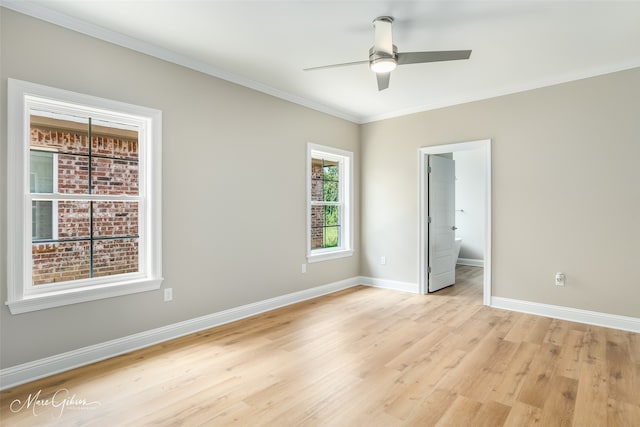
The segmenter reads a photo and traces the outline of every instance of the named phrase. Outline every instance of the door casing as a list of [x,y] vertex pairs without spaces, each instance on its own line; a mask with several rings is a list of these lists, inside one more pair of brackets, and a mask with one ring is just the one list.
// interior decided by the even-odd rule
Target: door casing
[[428,248],[428,229],[427,225],[428,215],[428,183],[426,175],[428,164],[428,155],[474,150],[484,150],[485,158],[485,225],[484,229],[485,241],[485,260],[483,280],[483,305],[490,305],[491,299],[491,274],[492,264],[491,259],[492,237],[492,224],[491,209],[492,205],[491,186],[492,169],[491,164],[491,139],[480,140],[424,147],[419,149],[419,269],[419,291],[422,295],[427,293],[428,285],[427,262]]

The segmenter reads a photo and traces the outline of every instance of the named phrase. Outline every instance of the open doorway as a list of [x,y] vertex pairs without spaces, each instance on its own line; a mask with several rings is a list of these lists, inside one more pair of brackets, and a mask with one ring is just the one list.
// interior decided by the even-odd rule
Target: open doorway
[[[464,207],[451,205],[453,196],[449,194],[450,178],[449,164],[455,159],[456,153],[461,154],[472,151],[481,155],[484,161],[484,196],[481,221],[477,233],[482,234],[484,247],[482,251],[483,263],[476,262],[483,270],[483,304],[489,305],[491,294],[491,140],[481,140],[427,147],[419,149],[420,188],[419,193],[420,220],[419,271],[419,285],[420,293],[425,294],[442,286],[449,282],[442,282],[442,277],[450,277],[450,270],[454,269],[458,256],[455,239],[456,225],[456,216],[464,215]],[[440,158],[451,159],[451,162],[442,162]],[[466,258],[466,266],[474,258]],[[455,211],[451,217],[451,210]]]

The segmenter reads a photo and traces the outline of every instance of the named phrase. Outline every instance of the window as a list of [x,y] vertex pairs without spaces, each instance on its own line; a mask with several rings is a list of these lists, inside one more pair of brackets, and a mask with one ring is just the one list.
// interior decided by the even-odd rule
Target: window
[[161,111],[154,110],[15,80],[9,78],[9,235],[8,304],[12,314],[160,288],[161,283],[160,186]]
[[353,213],[352,208],[352,153],[334,148],[308,144],[307,165],[308,233],[307,256],[309,262],[313,262],[342,257],[349,256],[353,253],[352,243],[353,239],[352,234]]

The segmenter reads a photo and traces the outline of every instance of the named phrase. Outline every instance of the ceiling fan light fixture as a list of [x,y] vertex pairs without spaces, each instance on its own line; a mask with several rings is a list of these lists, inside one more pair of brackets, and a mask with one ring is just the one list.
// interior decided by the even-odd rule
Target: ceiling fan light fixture
[[397,61],[393,58],[380,58],[370,63],[370,69],[376,73],[387,73],[393,71],[397,66]]
[[397,47],[393,44],[390,52],[382,51],[376,51],[374,46],[369,49],[369,65],[371,70],[377,74],[388,73],[392,71],[396,68],[398,64],[397,57]]

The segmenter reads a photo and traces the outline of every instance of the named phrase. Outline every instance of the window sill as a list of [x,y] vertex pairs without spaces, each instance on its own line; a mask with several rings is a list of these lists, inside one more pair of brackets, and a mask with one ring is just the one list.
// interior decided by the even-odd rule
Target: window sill
[[307,262],[312,263],[342,258],[349,257],[353,255],[353,250],[340,249],[340,250],[326,251],[308,254],[307,257]]
[[162,277],[152,279],[142,279],[124,282],[120,282],[116,284],[88,289],[84,288],[80,289],[75,289],[53,292],[31,296],[27,296],[22,299],[5,302],[12,314],[17,314],[47,309],[67,305],[125,295],[159,289],[163,281]]

